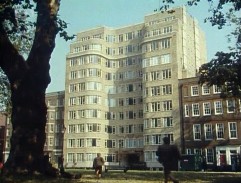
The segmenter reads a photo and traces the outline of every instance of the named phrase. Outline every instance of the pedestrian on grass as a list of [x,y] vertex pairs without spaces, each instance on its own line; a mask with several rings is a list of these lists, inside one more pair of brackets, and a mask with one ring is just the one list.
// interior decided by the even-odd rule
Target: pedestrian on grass
[[95,168],[95,173],[98,179],[101,178],[102,174],[102,167],[104,164],[104,159],[102,158],[100,153],[97,153],[97,157],[95,159],[94,157],[93,166],[94,170]]
[[179,183],[179,181],[174,178],[171,174],[172,169],[173,170],[176,170],[178,166],[178,160],[182,159],[181,158],[181,155],[176,145],[170,145],[170,138],[168,137],[164,137],[163,140],[163,145],[161,145],[159,146],[157,151],[156,154],[158,157],[158,161],[163,165],[164,171],[164,175],[165,183],[168,183],[168,179],[169,180],[173,181],[173,183]]

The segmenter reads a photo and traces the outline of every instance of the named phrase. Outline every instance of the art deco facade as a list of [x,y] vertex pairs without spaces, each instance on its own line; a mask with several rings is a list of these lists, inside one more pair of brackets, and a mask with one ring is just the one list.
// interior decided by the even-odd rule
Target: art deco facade
[[180,97],[182,113],[182,131],[184,139],[183,140],[183,145],[186,154],[199,154],[205,157],[209,167],[213,169],[218,168],[228,170],[240,168],[240,164],[241,130],[241,107],[240,99],[230,98],[224,99],[220,98],[220,88],[214,86],[208,87],[207,85],[199,86],[197,77],[180,80]]
[[146,162],[148,167],[155,167],[160,166],[156,159],[155,152],[163,137],[168,135],[172,142],[180,145],[180,121],[178,85],[178,79],[195,76],[197,68],[206,61],[206,51],[205,38],[196,21],[186,12],[185,8],[178,8],[172,13],[166,13],[158,12],[144,17],[144,22],[138,24],[117,28],[100,27],[78,33],[76,39],[70,46],[70,51],[67,56],[66,61],[65,115],[65,122],[66,130],[64,140],[65,167],[92,167],[92,160],[100,151],[108,164],[115,164],[128,165],[139,162]]

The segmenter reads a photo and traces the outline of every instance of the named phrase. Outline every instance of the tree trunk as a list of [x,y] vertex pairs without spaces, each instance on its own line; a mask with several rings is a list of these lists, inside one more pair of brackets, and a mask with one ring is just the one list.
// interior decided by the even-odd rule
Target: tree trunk
[[49,71],[50,67],[49,63],[51,54],[55,46],[55,37],[59,30],[57,23],[57,14],[59,7],[60,0],[42,0],[37,2],[36,6],[37,16],[35,36],[31,50],[27,60],[22,57],[10,41],[2,23],[0,18],[0,66],[8,77],[11,87],[12,115],[11,114],[12,128],[13,129],[10,142],[11,146],[9,157],[4,165],[3,174],[25,173],[32,173],[35,171],[52,176],[56,176],[58,172],[48,161],[48,157],[44,156],[45,132],[46,118],[47,110],[45,102],[45,92],[47,87],[50,82],[50,78]]
[[[38,85],[38,80],[34,77],[33,73],[38,71],[28,71],[24,78],[18,86],[13,85],[11,86],[12,90],[12,117],[11,115],[12,122],[12,127],[11,148],[9,157],[4,167],[6,172],[10,172],[9,171],[18,173],[19,172],[26,171],[30,173],[36,171],[42,172],[45,168],[43,163],[44,158],[43,149],[45,141],[45,131],[46,117],[47,111],[45,101],[45,88],[40,89]],[[48,82],[46,79],[46,85]]]

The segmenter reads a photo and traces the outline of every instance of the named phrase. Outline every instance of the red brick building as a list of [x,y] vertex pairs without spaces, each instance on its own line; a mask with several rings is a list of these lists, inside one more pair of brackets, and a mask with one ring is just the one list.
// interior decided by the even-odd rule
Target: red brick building
[[198,83],[198,77],[193,77],[195,78],[180,79],[180,103],[182,116],[181,121],[181,132],[183,136],[182,145],[183,153],[190,154],[199,154],[206,158],[206,162],[210,168],[226,169],[233,170],[239,168],[241,140],[241,110],[240,99],[230,98],[224,99],[220,97],[220,88],[213,86],[209,87],[206,85],[200,86]]
[[4,161],[3,155],[5,147],[5,128],[6,130],[5,126],[6,124],[6,119],[7,119],[5,114],[1,112],[0,113],[0,162]]

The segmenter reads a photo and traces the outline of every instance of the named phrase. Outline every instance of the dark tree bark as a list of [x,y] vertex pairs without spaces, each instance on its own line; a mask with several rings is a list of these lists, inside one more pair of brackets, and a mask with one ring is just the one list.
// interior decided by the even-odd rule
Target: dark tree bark
[[36,0],[37,17],[35,37],[29,56],[26,60],[20,55],[9,39],[2,22],[0,20],[0,66],[8,77],[11,86],[12,116],[11,114],[12,127],[11,147],[9,157],[4,166],[3,173],[18,173],[25,172],[32,173],[36,171],[49,174],[45,171],[51,171],[55,169],[47,167],[50,164],[44,162],[44,152],[46,116],[47,112],[45,101],[45,92],[47,87],[50,82],[50,78],[49,71],[50,67],[49,63],[52,52],[55,46],[55,38],[58,31],[57,22],[57,14],[59,7],[60,0]]

